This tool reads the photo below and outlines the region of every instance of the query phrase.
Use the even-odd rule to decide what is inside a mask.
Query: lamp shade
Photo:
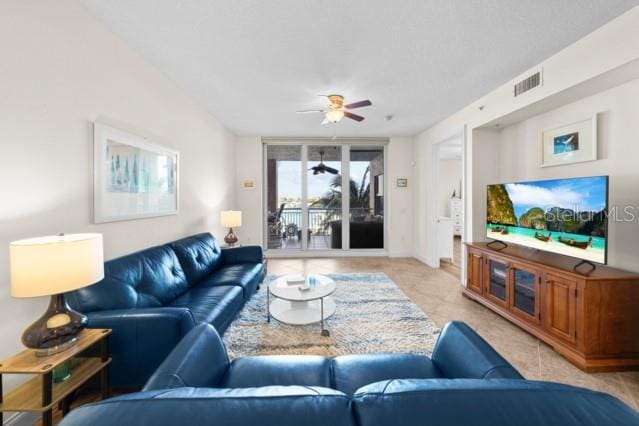
[[[13,297],[33,297],[58,294],[84,287],[101,280],[104,276],[103,242],[101,234],[71,234],[27,239],[13,242],[10,245],[11,291]]]
[[[242,222],[242,215],[241,211],[221,211],[220,218],[221,226],[229,228],[237,227],[241,226]]]

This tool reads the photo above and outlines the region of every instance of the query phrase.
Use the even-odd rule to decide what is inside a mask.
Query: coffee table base
[[[325,297],[323,300],[323,319],[321,315],[322,308],[320,299],[304,302],[292,302],[276,298],[269,304],[269,312],[272,317],[280,322],[290,325],[306,325],[319,323],[333,315],[336,309],[336,305],[332,297]]]

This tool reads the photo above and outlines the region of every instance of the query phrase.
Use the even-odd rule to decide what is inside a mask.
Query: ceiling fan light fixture
[[[332,109],[326,113],[326,119],[330,122],[334,123],[338,123],[344,116],[344,112],[341,110]]]

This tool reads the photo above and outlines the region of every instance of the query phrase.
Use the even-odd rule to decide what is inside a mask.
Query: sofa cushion
[[[144,386],[143,391],[177,388],[182,387],[217,387],[228,369],[229,361],[222,339],[212,325],[204,323],[200,323],[184,337],[164,360]]]
[[[96,284],[68,293],[67,298],[71,307],[81,312],[88,312],[106,310],[157,307],[166,305],[188,289],[186,277],[175,252],[167,245],[150,248],[112,260],[105,263],[105,278]]]
[[[222,261],[224,265],[243,263],[263,263],[265,259],[262,247],[257,245],[244,246],[225,248],[222,251]]]
[[[415,425],[425,424],[439,426],[472,424],[478,426],[510,425],[527,426],[549,425],[582,426],[639,425],[639,414],[612,396],[605,394],[561,384],[513,379],[433,379],[429,380],[394,380],[375,383],[359,389],[353,399],[355,414],[361,426],[384,426],[392,424]]]
[[[401,354],[370,354],[339,356],[332,360],[333,383],[334,388],[351,396],[358,388],[371,383],[389,379],[426,378],[439,378],[443,375],[427,356],[414,354]]]
[[[215,238],[209,233],[202,233],[178,240],[169,244],[176,253],[179,260],[183,267],[188,283],[192,286],[199,283],[199,282],[221,266],[222,262],[221,248]]]
[[[191,310],[196,323],[204,322],[213,325],[220,334],[224,332],[235,316],[243,306],[243,295],[241,287],[235,286],[226,286],[202,287],[198,286],[192,288],[172,302],[169,306],[178,307],[185,307]]]
[[[109,339],[109,355],[112,359],[108,370],[110,386],[114,388],[141,388],[167,356],[189,331],[195,327],[195,322],[191,312],[185,308],[163,307],[97,311],[87,313],[89,328],[104,328],[113,329]]]
[[[330,374],[330,360],[324,357],[308,355],[304,356],[288,355],[271,355],[269,356],[254,356],[237,358],[231,364],[222,382],[221,387],[232,388],[242,388],[266,386],[287,386],[294,385],[331,387]]]
[[[341,392],[326,388],[297,386],[283,387],[274,386],[258,388],[240,389],[182,388],[138,393],[125,395],[95,404],[84,405],[74,410],[60,423],[65,426],[83,425],[102,426],[135,424],[140,425],[167,426],[179,425],[270,426],[297,426],[301,424],[305,426],[354,426],[354,420],[351,412],[349,398]]]
[[[451,321],[442,329],[432,354],[432,361],[446,378],[493,379],[523,379],[522,375],[475,331],[465,323],[458,321]]]
[[[242,287],[243,291],[243,296],[246,301],[256,290],[263,277],[264,268],[262,263],[237,263],[239,264],[226,265],[215,271],[208,277],[197,285],[202,286],[234,285]]]

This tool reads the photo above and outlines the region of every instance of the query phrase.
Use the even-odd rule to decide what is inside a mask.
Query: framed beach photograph
[[[539,137],[540,155],[540,167],[545,167],[569,164],[597,160],[597,115],[594,115],[592,118],[561,127],[541,132]]]
[[[141,136],[95,121],[94,126],[94,223],[101,223],[178,214],[178,170],[179,156],[178,152],[151,142]]]

